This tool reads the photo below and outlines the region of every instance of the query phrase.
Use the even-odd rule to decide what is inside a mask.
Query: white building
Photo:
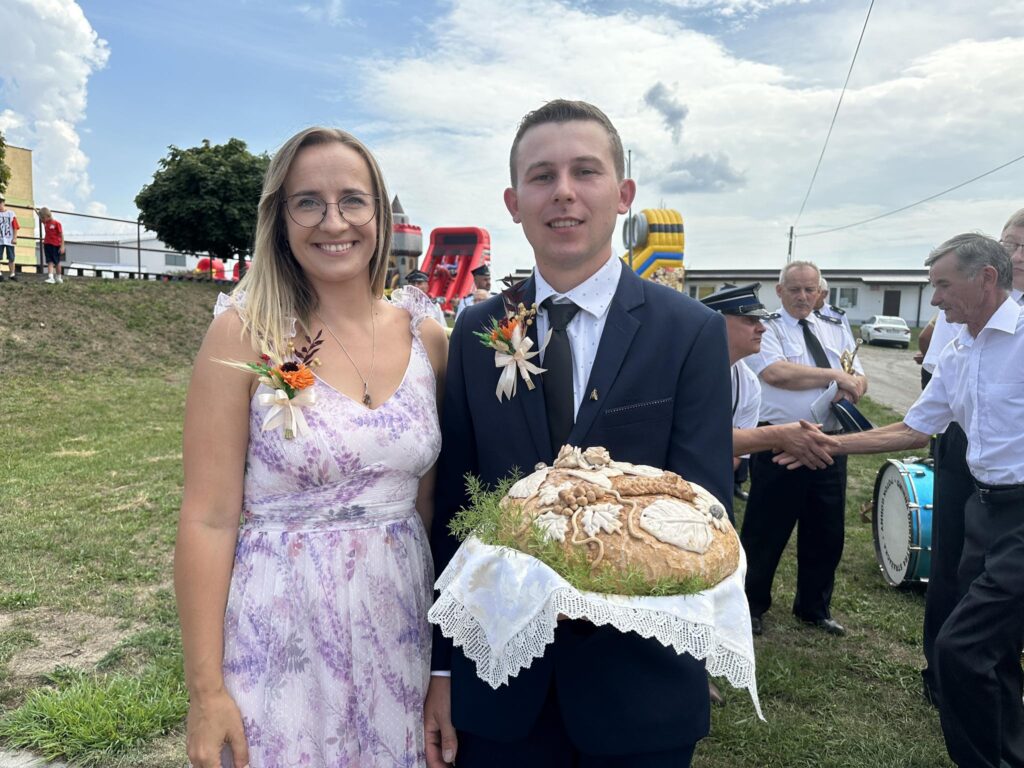
[[[862,323],[873,315],[901,316],[911,327],[923,327],[938,311],[930,305],[933,290],[928,279],[928,270],[922,269],[823,269],[822,274],[829,284],[831,303],[845,310],[852,325]],[[686,284],[689,295],[700,299],[727,283],[739,285],[755,282],[761,283],[759,297],[767,308],[775,311],[781,304],[775,292],[780,270],[752,269],[747,270],[737,269],[716,270],[706,269],[686,269]]]

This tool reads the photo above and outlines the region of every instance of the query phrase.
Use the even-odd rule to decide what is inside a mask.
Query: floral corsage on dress
[[[313,405],[316,401],[316,393],[313,387],[315,379],[312,369],[321,365],[317,353],[323,342],[321,330],[314,339],[306,336],[306,345],[298,351],[290,341],[288,349],[293,356],[292,360],[284,361],[266,352],[260,355],[260,362],[219,361],[234,368],[256,374],[260,382],[273,390],[268,393],[260,393],[257,397],[258,405],[269,408],[262,421],[262,430],[267,432],[282,427],[286,440],[309,433],[309,427],[301,408]]]

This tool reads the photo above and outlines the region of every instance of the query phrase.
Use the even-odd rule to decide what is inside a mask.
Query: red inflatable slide
[[[485,229],[473,227],[444,227],[435,229],[431,232],[429,245],[420,270],[428,275],[427,293],[431,298],[443,298],[442,308],[447,311],[455,311],[454,303],[471,292],[474,285],[472,270],[490,262],[490,236]]]

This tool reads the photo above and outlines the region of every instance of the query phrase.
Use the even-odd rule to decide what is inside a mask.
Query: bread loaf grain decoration
[[[583,550],[592,568],[609,567],[638,572],[651,582],[698,580],[710,588],[737,570],[739,559],[739,541],[722,505],[708,491],[674,473],[649,466],[613,461],[607,450],[596,446],[585,450],[565,445],[552,466],[538,465],[536,471],[512,484],[501,504],[503,508],[516,510],[520,523],[516,538],[520,548],[528,554],[537,529],[546,541],[557,541],[569,554]]]

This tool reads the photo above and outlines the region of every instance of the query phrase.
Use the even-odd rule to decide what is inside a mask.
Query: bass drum
[[[873,537],[876,556],[883,576],[892,587],[915,583],[927,583],[930,571],[934,470],[928,463],[905,463],[891,458],[881,468],[877,476],[874,491]]]

